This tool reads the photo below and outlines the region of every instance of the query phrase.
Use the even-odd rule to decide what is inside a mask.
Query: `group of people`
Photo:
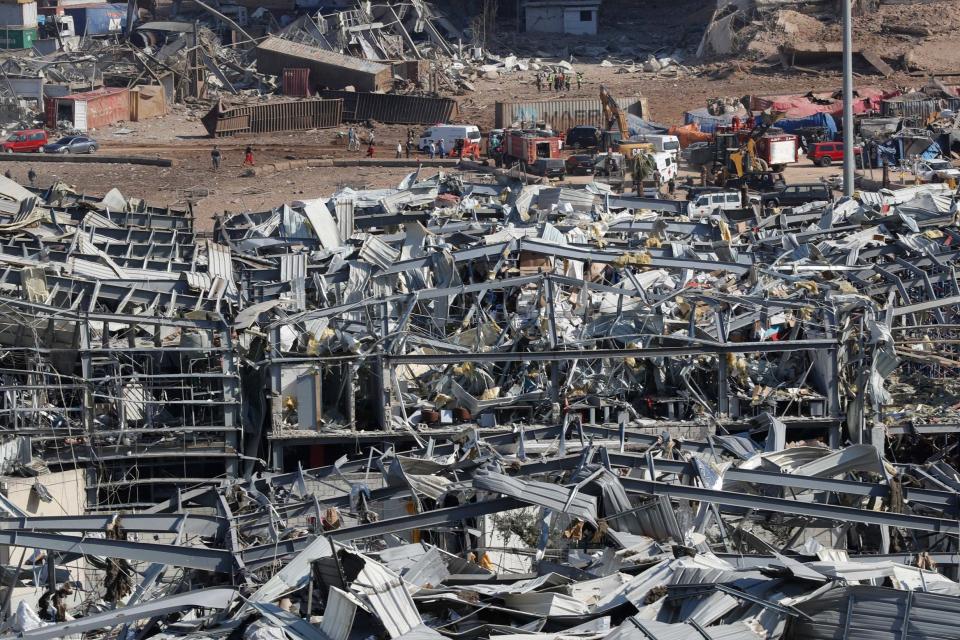
[[[223,154],[218,145],[215,145],[211,151],[211,159],[213,170],[218,172],[221,167],[223,159]],[[251,167],[255,166],[255,161],[252,146],[247,145],[244,152],[244,159],[242,165],[244,167]]]
[[[544,88],[558,92],[563,91],[570,91],[572,83],[575,80],[578,92],[582,87],[583,76],[582,72],[567,72],[560,71],[556,72],[537,72],[535,79],[538,92],[542,92]]]

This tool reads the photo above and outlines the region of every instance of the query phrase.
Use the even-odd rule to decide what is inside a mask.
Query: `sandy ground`
[[[60,178],[85,193],[102,194],[114,187],[131,196],[141,197],[156,205],[183,205],[192,200],[202,229],[211,227],[213,217],[228,211],[258,211],[296,200],[327,196],[341,187],[376,188],[395,186],[410,169],[365,167],[289,170],[263,178],[247,177],[241,165],[245,146],[252,145],[259,164],[289,159],[354,156],[337,139],[338,130],[282,133],[215,140],[208,138],[199,120],[203,110],[180,107],[166,117],[138,123],[125,123],[93,133],[102,144],[101,154],[125,154],[174,159],[175,167],[167,168],[119,165],[6,162],[1,170],[10,169],[16,179],[24,181],[31,165],[38,172],[41,186]],[[603,83],[616,95],[647,95],[654,120],[664,124],[681,123],[684,110],[704,106],[710,97],[838,89],[840,78],[835,71],[808,75],[772,70],[769,66],[720,62],[676,78],[618,72],[619,67],[576,63],[586,78],[582,88],[559,96],[593,98]],[[493,80],[479,80],[475,92],[462,97],[459,121],[473,123],[484,129],[493,125],[495,101],[547,98],[557,94],[538,93],[531,73],[518,72]],[[377,127],[378,153],[393,158],[396,142],[406,138],[406,127]],[[787,169],[787,182],[800,182],[838,173],[836,169],[815,170],[804,160],[799,167]],[[901,75],[886,79],[875,76],[858,80],[859,84],[892,87],[918,83],[922,80]],[[210,151],[216,143],[224,153],[224,165],[218,173],[211,170]],[[727,74],[721,80],[713,77],[721,70]]]

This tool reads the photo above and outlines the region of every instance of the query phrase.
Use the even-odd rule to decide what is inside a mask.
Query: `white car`
[[[936,159],[919,162],[915,170],[915,174],[923,180],[927,182],[938,181],[945,181],[951,179],[955,181],[960,181],[960,170],[956,169],[949,160]]]

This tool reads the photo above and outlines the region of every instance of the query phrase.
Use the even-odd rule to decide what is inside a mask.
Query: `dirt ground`
[[[31,165],[38,172],[41,186],[60,178],[85,193],[102,194],[114,187],[158,205],[183,205],[191,199],[204,228],[223,211],[262,210],[295,200],[328,196],[340,187],[377,188],[395,186],[410,169],[363,167],[288,170],[262,178],[248,177],[241,165],[245,146],[252,145],[258,165],[281,160],[349,156],[336,130],[282,133],[211,140],[198,120],[206,108],[177,106],[168,117],[137,123],[124,123],[92,133],[102,146],[101,154],[127,154],[174,159],[175,167],[164,168],[122,165],[4,162],[0,171],[8,169],[23,182]],[[644,14],[607,11],[601,36],[561,43],[565,57],[584,75],[584,87],[557,96],[594,98],[602,83],[615,95],[643,95],[648,98],[652,119],[666,125],[682,123],[683,111],[704,106],[711,97],[838,90],[841,83],[839,68],[809,73],[783,70],[778,61],[751,50],[735,58],[700,62],[685,59],[677,76],[624,72],[653,51],[661,55],[695,48],[698,38],[691,24],[708,20],[711,13],[703,2],[650,0]],[[911,6],[890,5],[857,20],[857,41],[876,49],[899,70],[896,59],[907,52],[926,69],[942,73],[960,72],[960,48],[955,37],[960,23],[960,0]],[[475,92],[459,97],[460,121],[491,128],[496,101],[547,98],[557,94],[536,91],[533,71],[517,72],[494,79],[477,79]],[[500,47],[513,47],[519,56],[556,53],[556,38],[535,40],[506,33],[497,40]],[[858,86],[901,87],[921,85],[925,79],[900,71],[887,79],[859,67]],[[838,36],[836,20],[821,16],[803,20],[795,37],[829,40]],[[377,127],[378,154],[393,157],[396,142],[406,138],[406,127]],[[788,183],[836,174],[836,170],[816,170],[805,161],[787,170]],[[216,143],[222,150],[225,162],[219,173],[212,170],[209,152]],[[779,26],[766,25],[763,38],[777,40]],[[923,37],[899,33],[905,26],[925,29]],[[630,3],[626,0],[610,0],[610,8]],[[629,16],[614,25],[612,16]]]

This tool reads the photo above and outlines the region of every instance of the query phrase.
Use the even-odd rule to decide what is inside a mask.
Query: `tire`
[[[14,151],[10,148],[6,148],[5,147],[4,152],[8,154],[12,154],[13,152]]]
[[[66,147],[61,150],[61,153],[65,155],[69,155],[71,153],[69,148],[67,147]]]
[[[825,168],[830,166],[832,163],[832,161],[830,157],[825,156],[821,158],[820,158],[817,164],[821,167]]]
[[[780,204],[778,199],[772,199],[767,201],[767,207],[772,208],[778,208]]]

